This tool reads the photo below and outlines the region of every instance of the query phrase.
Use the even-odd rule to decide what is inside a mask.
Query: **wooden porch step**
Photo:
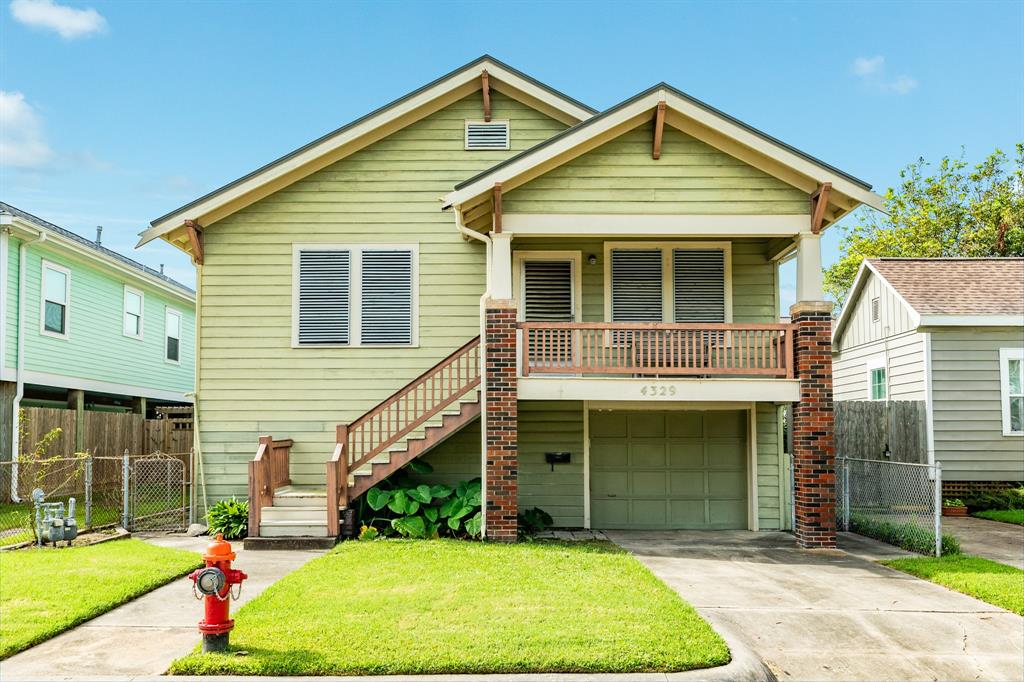
[[[315,507],[326,508],[326,488],[322,486],[298,485],[291,485],[276,489],[273,496],[273,507]]]
[[[261,524],[270,521],[287,521],[313,523],[321,523],[326,516],[327,507],[324,497],[322,506],[266,506],[261,508]]]
[[[281,520],[275,521],[261,520],[259,530],[259,537],[294,537],[298,536],[309,537],[328,537],[326,508],[316,521],[310,520]]]

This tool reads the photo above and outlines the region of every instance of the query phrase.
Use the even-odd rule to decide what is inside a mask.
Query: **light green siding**
[[[1024,348],[1024,329],[1018,328],[949,328],[931,331],[933,411],[935,459],[942,464],[944,480],[1024,480],[1024,436],[1002,436],[999,348]]]
[[[18,254],[20,240],[9,236],[8,243],[6,277],[3,294],[6,299],[6,328],[0,332],[6,334],[3,363],[7,367],[14,367],[16,363],[17,347],[15,342],[17,330],[18,318],[17,292],[19,259]]]
[[[785,492],[789,484],[787,471],[781,446],[781,435],[779,429],[778,409],[775,405],[767,403],[758,403],[756,410],[757,460],[758,516],[760,530],[776,530],[784,528],[788,525],[788,511]]]
[[[809,212],[808,194],[669,126],[665,126],[661,159],[652,159],[652,123],[646,123],[590,151],[507,193],[503,198],[503,210],[510,213],[609,214],[805,214]]]
[[[183,394],[193,390],[195,321],[193,302],[173,297],[154,287],[132,280],[104,265],[69,254],[45,242],[28,245],[26,255],[25,282],[24,367],[25,371]],[[58,338],[40,333],[40,290],[44,260],[70,270],[70,297],[67,313],[67,338]],[[16,365],[18,312],[18,244],[11,239],[8,308],[7,366]],[[123,334],[123,298],[125,283],[144,294],[143,339],[130,338]],[[169,307],[181,313],[182,323],[179,363],[165,362],[165,309]]]
[[[481,245],[463,240],[456,230],[451,212],[442,212],[439,198],[463,179],[562,130],[566,126],[492,90],[492,115],[510,121],[512,151],[464,151],[464,121],[482,116],[478,92],[210,226],[205,232],[205,262],[201,276],[200,428],[210,499],[246,493],[246,461],[252,458],[259,434],[293,438],[292,477],[296,483],[323,483],[325,462],[333,449],[335,424],[350,421],[479,333],[479,298],[484,289],[484,254]],[[301,242],[419,244],[419,344],[418,348],[291,348],[292,244]]]

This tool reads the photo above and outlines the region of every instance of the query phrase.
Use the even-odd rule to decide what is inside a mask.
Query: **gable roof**
[[[103,261],[112,261],[129,269],[135,276],[154,284],[175,289],[178,294],[194,302],[196,292],[186,285],[158,271],[102,245],[4,202],[0,201],[0,216],[6,215],[23,221],[75,247],[81,253]]]
[[[666,123],[810,193],[822,182],[832,182],[833,190],[830,202],[835,207],[825,222],[833,222],[862,203],[882,210],[882,198],[871,191],[871,185],[781,141],[665,83],[660,83],[462,182],[444,198],[444,208],[477,206],[498,181],[502,184],[503,192],[512,190],[555,166],[560,165],[647,121],[660,102],[667,104]]]
[[[149,228],[140,233],[138,247],[160,236],[172,242],[185,242],[183,235],[169,235],[182,229],[185,220],[197,220],[203,225],[216,221],[288,184],[346,156],[410,123],[480,88],[482,71],[488,71],[489,86],[567,123],[574,123],[592,116],[596,110],[486,54],[443,76],[227,184],[152,221]]]
[[[1024,258],[868,258],[862,263],[841,314],[836,322],[832,339],[838,339],[845,327],[870,273],[878,277],[908,307],[918,326],[972,325],[979,326],[1024,326]]]

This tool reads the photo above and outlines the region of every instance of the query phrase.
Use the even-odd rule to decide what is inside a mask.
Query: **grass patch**
[[[35,540],[33,529],[35,518],[34,504],[29,501],[21,503],[0,503],[0,547]],[[121,523],[121,509],[120,505],[94,503],[91,518],[93,527]],[[78,526],[79,533],[85,532],[85,517],[86,513],[84,496],[76,495],[76,505],[75,516]],[[64,502],[67,510],[69,495],[45,500],[49,502]]]
[[[933,554],[935,550],[935,533],[910,522],[898,523],[877,519],[866,514],[854,513],[850,519],[850,530],[861,535],[868,536],[904,549],[922,554]],[[959,540],[953,535],[943,533],[941,539],[941,555],[959,555],[961,550]]]
[[[1024,525],[1024,509],[1008,509],[1006,510],[987,510],[975,512],[972,515],[980,518],[1007,523],[1020,525]]]
[[[944,556],[940,558],[911,558],[890,560],[881,562],[885,565],[944,586],[1024,616],[1024,570],[978,557],[964,556]]]
[[[361,675],[410,674],[675,671],[723,665],[731,659],[726,644],[696,612],[631,556],[607,542],[577,543],[537,542],[507,545],[453,540],[346,542],[279,581],[238,611],[231,648],[249,655],[194,653],[171,664],[171,674],[270,675]]]
[[[0,660],[45,640],[170,581],[201,564],[200,555],[187,551],[160,547],[133,539],[128,539],[69,549],[33,548],[0,553]]]

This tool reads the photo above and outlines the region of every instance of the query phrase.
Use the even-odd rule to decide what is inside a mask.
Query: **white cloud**
[[[108,27],[105,18],[93,8],[78,9],[58,4],[52,0],[11,0],[10,10],[14,19],[28,26],[56,31],[63,39],[72,39],[102,32]]]
[[[38,167],[47,163],[53,156],[53,151],[46,142],[41,119],[21,92],[11,92],[0,90],[0,165],[25,168]]]
[[[904,95],[917,88],[919,84],[917,80],[905,74],[892,78],[886,77],[885,58],[880,55],[871,57],[858,57],[851,63],[851,72],[861,80],[864,85],[877,91],[894,93],[900,95]]]

